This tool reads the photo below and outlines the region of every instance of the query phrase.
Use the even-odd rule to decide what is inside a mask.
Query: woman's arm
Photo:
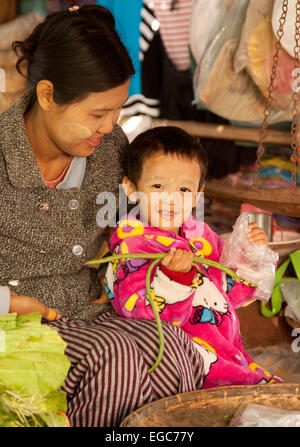
[[[19,315],[37,312],[41,313],[42,317],[50,321],[61,319],[61,315],[53,309],[48,308],[46,305],[35,299],[27,296],[22,296],[18,295],[13,292],[10,292],[10,300],[9,313],[16,313]]]

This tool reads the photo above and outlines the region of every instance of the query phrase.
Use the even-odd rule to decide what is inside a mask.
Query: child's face
[[[168,155],[158,152],[148,157],[144,162],[142,172],[137,188],[125,177],[122,184],[126,184],[128,196],[133,195],[130,199],[138,199],[142,219],[150,225],[166,231],[173,231],[178,233],[180,227],[185,220],[190,216],[193,207],[195,207],[200,194],[198,190],[201,176],[201,170],[197,159],[190,159],[186,157],[179,157],[176,155]]]

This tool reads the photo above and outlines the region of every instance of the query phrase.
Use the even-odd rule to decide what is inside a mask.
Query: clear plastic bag
[[[246,236],[249,230],[248,226],[250,222],[250,214],[244,211],[239,217],[233,227],[233,231],[229,237],[224,243],[224,245],[220,260],[223,265],[236,270],[237,275],[246,281],[253,283],[257,286],[252,299],[258,299],[262,301],[267,302],[272,294],[275,277],[276,264],[279,258],[278,253],[272,250],[267,245],[251,243]]]
[[[282,409],[256,404],[242,404],[239,408],[230,422],[229,426],[233,427],[300,427],[300,411]]]
[[[210,0],[208,3],[207,0],[194,0],[190,26],[190,49],[197,64],[200,63],[208,46],[211,42],[215,35],[216,29],[220,29],[220,23],[230,4],[230,0]]]
[[[285,51],[287,51],[294,59],[295,36],[296,18],[296,6],[297,0],[289,0],[288,6],[286,14],[286,19],[284,25],[284,33],[282,37],[280,42]],[[279,26],[279,22],[282,12],[283,0],[274,0],[272,15],[272,26],[274,34],[276,36]]]
[[[210,32],[213,38],[207,48],[201,60],[198,83],[197,88],[198,92],[207,84],[213,68],[217,59],[220,54],[223,47],[228,41],[235,40],[239,41],[240,35],[242,30],[248,3],[248,0],[235,0],[232,2],[226,2],[226,8],[223,7],[220,11],[219,19],[215,23],[214,33]]]
[[[246,69],[254,82],[258,87],[264,96],[267,97],[270,80],[272,73],[273,59],[275,52],[275,46],[277,38],[273,31],[271,22],[274,0],[252,0],[248,6],[246,19],[241,36],[240,42],[234,58],[234,71],[239,72]],[[291,111],[292,107],[291,94],[291,87],[293,79],[294,59],[280,46],[276,71],[276,77],[272,94],[273,101],[272,106],[276,109],[288,112],[286,119],[291,119]],[[279,19],[278,19],[276,32],[279,28]],[[293,35],[295,32],[295,20],[294,23],[294,30]]]
[[[214,33],[210,28],[210,32],[214,37],[206,47],[205,52],[198,64],[193,78],[194,86],[195,104],[200,108],[204,107],[229,120],[248,123],[254,125],[260,125],[262,121],[266,103],[265,93],[269,84],[273,45],[275,39],[271,24],[271,8],[269,12],[267,34],[259,29],[252,34],[252,15],[248,11],[253,9],[253,3],[259,6],[259,11],[262,9],[259,4],[261,0],[235,0],[225,3],[226,9],[221,11],[219,16],[214,25]],[[291,116],[290,110],[283,110],[282,101],[287,109],[290,105],[290,95],[285,94],[286,90],[291,84],[285,81],[291,77],[289,54],[285,61],[281,57],[280,68],[277,78],[282,81],[279,86],[281,90],[277,90],[279,101],[279,92],[281,104],[273,102],[270,108],[269,123],[273,123],[290,120]],[[264,68],[265,49],[268,48],[268,66]],[[252,49],[251,56],[255,63],[249,63],[248,47]],[[249,35],[251,34],[252,44],[248,45]],[[289,63],[287,69],[285,66],[288,59]],[[263,0],[263,3],[269,2],[272,0]],[[274,87],[279,85],[277,80]],[[197,54],[197,49],[192,51]],[[260,78],[263,72],[263,79]]]
[[[284,310],[284,315],[298,322],[300,327],[300,281],[291,279],[292,282],[287,282],[280,285],[280,288],[284,299],[287,304]]]

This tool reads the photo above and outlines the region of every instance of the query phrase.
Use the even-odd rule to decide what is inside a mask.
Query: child
[[[201,274],[192,266],[193,256],[201,256],[219,262],[224,241],[204,223],[196,220],[191,213],[203,191],[207,165],[206,154],[198,141],[181,129],[174,127],[157,127],[140,134],[125,150],[122,162],[125,175],[122,182],[127,196],[139,202],[139,214],[135,215],[131,212],[120,221],[110,240],[110,252],[115,253],[168,253],[153,272],[151,279],[151,291],[161,318],[181,328],[194,342],[204,359],[204,388],[226,385],[243,384],[273,383],[280,380],[256,364],[244,348],[242,339],[239,332],[239,323],[235,308],[251,301],[255,289],[245,282],[236,282],[218,269],[200,264]],[[153,312],[147,297],[145,281],[151,259],[129,259],[118,261],[108,266],[106,278],[111,303],[118,314],[128,318],[154,318]],[[263,230],[254,223],[249,225],[248,239],[255,244],[267,244],[267,239]],[[156,192],[163,193],[160,197]],[[188,191],[189,199],[185,198]]]

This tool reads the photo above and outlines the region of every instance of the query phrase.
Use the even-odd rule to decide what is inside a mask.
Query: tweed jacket
[[[80,188],[63,189],[47,187],[43,178],[27,136],[23,116],[32,98],[32,90],[28,90],[16,103],[0,115],[0,286],[6,286],[19,295],[25,295],[35,298],[58,311],[66,318],[84,320],[90,323],[101,313],[112,309],[111,305],[91,304],[92,300],[99,298],[101,291],[101,285],[95,269],[87,268],[84,263],[95,256],[103,240],[103,228],[97,225],[96,216],[103,205],[112,213],[111,204],[97,204],[97,196],[103,191],[112,192],[118,200],[118,188],[121,178],[119,154],[128,141],[120,126],[116,125],[111,134],[103,137],[100,144],[92,155],[87,158],[85,175]]]

